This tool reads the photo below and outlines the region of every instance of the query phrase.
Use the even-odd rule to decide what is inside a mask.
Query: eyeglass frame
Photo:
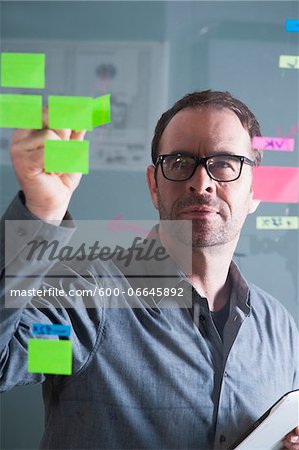
[[[158,169],[159,164],[161,164],[161,170],[164,177],[167,181],[182,182],[187,181],[191,179],[199,165],[203,165],[209,177],[215,181],[220,182],[226,182],[224,183],[235,181],[240,178],[242,171],[243,165],[246,164],[252,167],[256,166],[256,162],[251,160],[243,155],[237,155],[225,153],[222,153],[202,158],[188,154],[184,153],[173,153],[169,154],[163,154],[158,156],[154,165],[155,167],[155,176],[156,178],[156,173]],[[235,157],[239,158],[240,164],[240,170],[238,176],[232,180],[226,181],[221,181],[214,178],[209,172],[207,165],[207,161],[217,156],[224,156]],[[194,170],[188,178],[181,180],[174,180],[167,177],[165,175],[162,162],[163,163],[164,159],[169,156],[187,156],[192,158],[195,162]]]

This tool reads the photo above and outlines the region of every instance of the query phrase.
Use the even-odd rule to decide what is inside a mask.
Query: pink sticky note
[[[299,201],[299,168],[293,167],[253,167],[253,184],[254,198],[267,202],[276,202],[295,203]]]
[[[265,137],[255,136],[254,138],[253,136],[252,144],[253,148],[258,149],[277,151],[294,151],[294,148],[295,142],[293,138],[271,137]]]

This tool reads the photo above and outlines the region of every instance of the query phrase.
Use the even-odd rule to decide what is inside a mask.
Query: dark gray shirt
[[[189,308],[169,308],[165,298],[152,302],[146,297],[134,296],[134,307],[111,308],[101,307],[98,298],[93,298],[94,307],[85,308],[81,297],[29,298],[25,308],[4,308],[3,297],[1,305],[1,356],[0,391],[6,391],[17,385],[43,382],[45,409],[45,430],[41,445],[45,449],[166,449],[199,450],[227,448],[282,395],[291,390],[299,388],[298,359],[298,333],[293,320],[283,306],[267,293],[244,279],[233,261],[230,270],[233,286],[228,315],[221,339],[209,310],[207,300],[197,295],[194,300],[192,318]],[[72,328],[73,354],[73,376],[55,376],[27,373],[27,342],[32,336],[32,326],[34,322],[70,324]],[[26,283],[26,288],[40,285],[65,288],[89,288],[96,285],[127,290],[131,282],[112,261],[104,263],[98,261],[85,267],[85,272],[65,264],[49,272],[49,261],[38,261],[29,268],[32,274],[47,274],[41,281],[34,276],[23,281],[6,278],[6,297],[15,283]],[[8,233],[15,239],[11,244],[16,255],[7,263],[22,268],[26,238],[56,238],[65,243],[71,230],[61,227],[57,228],[36,220],[29,230],[12,221]],[[33,219],[17,197],[5,214],[6,219]],[[172,281],[174,286],[190,287],[183,276]],[[146,261],[140,271],[147,273]],[[129,299],[124,295],[121,300],[125,305]],[[118,277],[108,277],[118,272]],[[141,283],[147,284],[146,279],[141,279]]]

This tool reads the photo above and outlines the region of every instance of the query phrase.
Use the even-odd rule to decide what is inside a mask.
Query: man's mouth
[[[197,217],[204,216],[208,216],[212,215],[219,214],[218,210],[217,210],[214,208],[207,206],[199,205],[195,205],[197,206],[193,206],[183,209],[184,210],[180,211],[180,215],[193,216]]]

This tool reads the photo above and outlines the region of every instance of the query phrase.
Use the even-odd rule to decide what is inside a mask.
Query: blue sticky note
[[[44,324],[34,323],[32,328],[33,334],[38,335],[55,335],[65,337],[69,337],[71,332],[71,328],[69,325],[55,324]]]
[[[299,19],[288,19],[287,21],[286,19],[285,31],[290,32],[299,32]]]

